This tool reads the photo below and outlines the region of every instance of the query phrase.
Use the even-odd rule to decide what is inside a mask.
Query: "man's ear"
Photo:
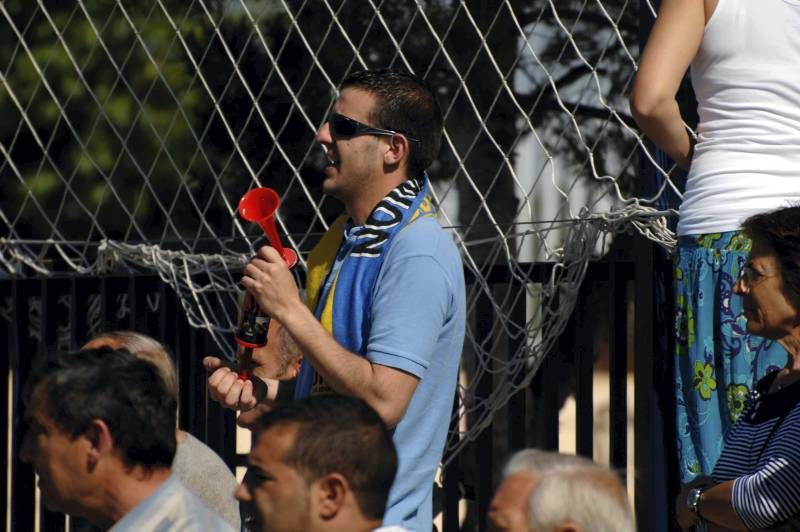
[[[404,134],[395,134],[388,138],[388,148],[384,154],[384,163],[388,166],[398,165],[405,161],[407,167],[410,146],[410,142]]]
[[[304,358],[300,355],[296,357],[289,363],[286,374],[290,379],[296,379],[299,373],[302,360]]]
[[[330,520],[336,517],[345,503],[349,489],[349,485],[345,477],[338,473],[331,473],[314,482],[313,495],[316,499],[318,509],[319,517],[324,520]]]
[[[88,457],[90,466],[93,467],[103,457],[109,454],[113,451],[113,437],[107,424],[102,419],[93,419],[84,433],[83,437],[87,440],[89,447],[89,452]]]

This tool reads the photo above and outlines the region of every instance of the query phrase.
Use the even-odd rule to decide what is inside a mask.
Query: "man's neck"
[[[110,477],[103,487],[98,506],[98,511],[94,517],[90,516],[89,520],[96,525],[108,528],[118,521],[146,499],[167,480],[171,472],[168,468],[162,468],[146,471],[139,467],[135,467],[129,471],[121,470],[114,478]]]
[[[382,518],[372,518],[365,515],[361,510],[353,494],[349,493],[345,497],[335,516],[331,516],[327,519],[312,520],[311,527],[315,532],[371,532],[375,529],[381,526]]]
[[[350,517],[337,519],[336,522],[326,524],[325,526],[319,529],[327,532],[371,532],[381,526],[381,520],[367,520],[361,515],[353,516],[352,514]]]
[[[394,189],[409,178],[401,174],[394,176],[388,176],[384,175],[380,182],[384,186],[378,186],[376,180],[376,185],[367,190],[350,200],[345,202],[346,212],[352,219],[356,225],[364,225],[376,206]]]

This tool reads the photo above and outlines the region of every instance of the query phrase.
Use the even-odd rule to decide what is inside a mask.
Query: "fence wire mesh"
[[[434,86],[445,114],[445,137],[439,159],[430,170],[441,221],[461,248],[466,269],[477,279],[468,297],[471,312],[487,302],[491,309],[491,347],[471,323],[463,358],[458,429],[449,438],[446,460],[483,429],[513,393],[526,386],[565,325],[590,258],[606,251],[613,233],[631,229],[669,247],[675,239],[665,224],[663,198],[678,190],[647,149],[630,116],[627,101],[638,54],[640,3],[624,1],[344,1],[78,1],[73,3],[8,1],[0,3],[0,177],[4,186],[0,201],[0,260],[8,275],[99,274],[117,271],[157,272],[178,294],[191,324],[211,331],[222,353],[231,357],[240,268],[263,241],[261,230],[236,218],[237,199],[252,186],[268,186],[280,191],[279,229],[302,260],[341,208],[319,189],[326,159],[313,137],[330,110],[338,84],[352,70],[390,66],[412,71]],[[655,163],[664,183],[651,197],[636,197],[635,180],[641,158]],[[524,264],[533,261],[555,262],[550,278],[533,283]],[[485,276],[498,263],[511,271],[510,283],[492,289]],[[475,391],[485,377],[493,381],[489,396]],[[522,303],[525,316],[511,314]]]

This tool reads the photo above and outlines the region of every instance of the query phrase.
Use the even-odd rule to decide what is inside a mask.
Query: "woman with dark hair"
[[[741,297],[749,334],[774,339],[788,350],[789,358],[786,366],[765,376],[755,385],[742,414],[726,436],[723,449],[711,477],[700,477],[683,488],[676,504],[679,524],[685,529],[702,522],[731,529],[800,529],[800,205],[750,217],[743,224],[743,232],[752,239],[753,245],[733,290]]]

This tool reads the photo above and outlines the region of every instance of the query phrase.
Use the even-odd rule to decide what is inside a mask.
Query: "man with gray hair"
[[[611,470],[583,457],[531,449],[525,449],[514,454],[504,469],[503,475],[504,479],[491,502],[488,517],[494,530],[514,532],[635,532],[635,523],[625,490],[616,474]]]

